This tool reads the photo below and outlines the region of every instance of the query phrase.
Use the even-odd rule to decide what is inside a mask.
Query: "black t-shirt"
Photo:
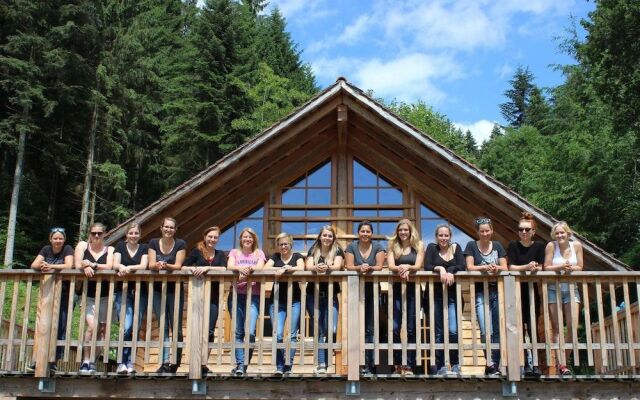
[[[511,265],[525,265],[533,261],[543,265],[545,257],[545,249],[546,245],[543,242],[537,241],[532,242],[531,246],[526,247],[519,241],[510,241],[507,250],[508,263]]]
[[[292,253],[292,256],[288,263],[285,264],[281,257],[280,253],[273,254],[270,258],[274,263],[274,267],[279,268],[283,267],[288,264],[295,267],[298,260],[300,259],[304,260],[303,256],[299,253]],[[279,305],[287,305],[287,300],[288,284],[286,280],[280,280],[279,291]],[[292,294],[293,292],[292,302],[299,302],[301,298],[301,293],[298,282],[294,281],[292,283]],[[271,294],[271,301],[273,301],[275,291],[275,287]]]
[[[73,256],[74,252],[73,248],[69,245],[64,245],[62,249],[59,253],[54,253],[51,245],[45,245],[38,254],[39,255],[43,256],[45,262],[52,264],[60,265],[65,263],[65,258],[70,255]]]
[[[43,257],[45,262],[49,264],[61,265],[65,263],[65,258],[68,256],[73,256],[74,252],[73,248],[69,245],[64,245],[62,249],[59,253],[54,253],[51,245],[45,245],[38,254]],[[63,293],[67,293],[70,287],[70,283],[67,279],[62,282],[62,289]]]
[[[425,255],[424,271],[433,271],[436,266],[442,266],[450,273],[454,274],[457,272],[466,270],[466,262],[460,245],[456,243],[453,243],[449,246],[455,246],[454,256],[450,261],[445,261],[440,255],[440,247],[435,243],[430,243],[427,247]]]
[[[102,254],[96,259],[94,257],[91,253],[89,249],[88,243],[83,256],[83,260],[87,260],[99,264],[104,264],[107,262],[107,258],[109,249],[106,245]],[[89,278],[87,288],[87,297],[94,298],[96,290],[97,285],[96,281],[96,277],[92,278]],[[107,276],[102,276],[101,291],[101,298],[105,298],[108,296],[109,286],[109,280]]]
[[[138,248],[135,254],[131,256],[126,246],[126,241],[122,241],[117,243],[115,247],[114,254],[118,252],[121,256],[120,264],[126,266],[137,265],[141,264],[142,257],[148,254],[148,244],[139,244]],[[129,292],[135,290],[135,284],[134,280],[130,276],[129,280],[130,280],[128,288]],[[143,281],[141,283],[141,293],[148,293],[147,282]],[[116,286],[116,290],[122,290],[123,283],[119,282]]]
[[[415,265],[417,258],[417,251],[412,247],[410,250],[409,254],[404,255],[403,253],[399,258],[394,258],[395,264],[397,266],[403,264]],[[401,282],[396,282],[393,284],[394,296],[398,296],[400,294],[401,286]],[[414,281],[407,284],[407,288],[413,292],[415,285]]]
[[[319,285],[319,296],[328,296],[328,282],[321,282]],[[307,284],[307,296],[312,296],[314,292],[315,285],[313,281]],[[335,257],[340,256],[344,258],[344,253],[342,249],[338,246]],[[340,287],[339,283],[335,282],[334,285],[334,295],[340,291]],[[309,250],[307,258],[312,257],[313,252],[315,247],[313,247]],[[319,256],[318,264],[325,263],[325,260],[323,256]],[[306,301],[310,301],[309,299]]]
[[[227,258],[224,252],[220,250],[216,249],[214,252],[214,256],[208,259],[203,256],[202,252],[198,248],[194,248],[189,254],[185,260],[183,266],[218,266],[226,268],[227,262]]]
[[[492,251],[486,254],[482,253],[478,247],[477,241],[469,241],[464,252],[465,257],[471,255],[474,259],[474,265],[488,265],[492,263],[499,264],[499,258],[506,258],[506,252],[500,242],[496,241],[492,241]],[[483,283],[475,283],[476,292],[483,292]],[[489,285],[495,285],[498,283],[489,281]]]
[[[180,250],[184,250],[186,247],[186,242],[181,239],[174,239],[174,245],[172,249],[169,253],[163,253],[160,249],[160,238],[154,238],[149,243],[149,249],[153,249],[156,253],[156,261],[164,261],[169,264],[175,264],[177,254]],[[153,286],[154,291],[162,292],[162,285],[161,281],[156,281]],[[167,284],[167,293],[171,293],[175,292],[175,283],[169,282]]]

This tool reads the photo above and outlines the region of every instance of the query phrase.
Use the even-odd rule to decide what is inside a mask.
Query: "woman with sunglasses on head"
[[[304,271],[304,257],[299,253],[293,251],[293,237],[289,234],[283,232],[276,236],[275,243],[277,250],[265,264],[265,270],[273,270],[277,280],[284,274],[296,271]],[[275,293],[275,286],[271,293],[269,313],[272,323],[275,323],[277,315],[276,336],[277,342],[282,344],[285,328],[285,321],[287,317],[288,299],[288,285],[283,279],[279,284],[278,306],[276,310],[274,301]],[[291,316],[289,314],[289,335],[291,344],[297,342],[301,309],[301,292],[298,282],[292,282]],[[275,376],[282,376],[290,373],[293,364],[296,348],[292,344],[289,359],[285,361],[285,350],[279,348],[277,352],[276,369]],[[289,365],[285,365],[288,361]]]
[[[244,344],[246,318],[249,318],[249,341],[254,344],[259,309],[260,293],[260,286],[258,282],[251,282],[250,287],[247,281],[250,275],[255,271],[262,270],[265,264],[265,254],[259,247],[258,236],[253,229],[247,227],[240,231],[238,248],[232,249],[229,253],[227,264],[227,269],[239,272],[238,282],[235,287],[237,294],[235,329],[235,359],[236,365],[230,373],[235,376],[244,376],[253,354],[253,349],[249,350],[248,359],[245,360]],[[233,307],[233,295],[228,295],[228,309],[231,314]],[[251,297],[248,311],[246,308],[246,304],[249,287],[251,288]]]
[[[507,253],[509,268],[512,271],[527,271],[534,273],[542,270],[545,256],[545,243],[533,240],[536,233],[536,221],[531,213],[522,211],[518,224],[518,232],[519,240],[512,241],[508,244]],[[531,339],[531,326],[536,323],[536,313],[532,316],[530,310],[531,301],[530,294],[530,287],[528,282],[520,282],[521,300],[521,307],[523,327],[523,334]],[[525,351],[524,357],[525,363],[523,371],[525,376],[530,377],[537,377],[542,374],[537,366],[533,366],[529,351]],[[540,303],[538,293],[538,285],[533,282],[533,300],[537,308]]]
[[[190,252],[185,261],[183,269],[190,271],[197,278],[204,279],[209,272],[226,270],[227,258],[223,251],[216,249],[220,234],[220,229],[217,225],[204,229],[203,236],[203,240]],[[211,289],[209,315],[208,342],[213,342],[215,338],[215,328],[218,317],[219,307],[219,283],[216,281],[211,281]],[[203,374],[210,372],[207,366],[208,357],[202,361],[206,362],[201,366]],[[209,349],[208,354],[210,353],[211,349]]]
[[[441,284],[434,285],[434,300],[435,338],[436,343],[443,343],[445,332],[443,307],[446,308],[448,319],[448,333],[450,345],[458,342],[457,305],[457,296],[455,282],[455,273],[466,270],[466,262],[460,245],[452,241],[452,230],[449,224],[439,224],[435,230],[435,243],[430,243],[427,247],[425,258],[425,271],[432,271],[439,274]],[[457,375],[461,374],[458,349],[449,349],[451,368],[444,364],[444,350],[436,350],[436,374],[445,376],[451,373]],[[445,303],[443,286],[447,285],[447,298]]]
[[[107,228],[101,223],[93,223],[89,228],[89,237],[88,242],[80,241],[75,249],[74,259],[76,268],[82,270],[88,279],[85,315],[87,326],[84,337],[84,341],[91,341],[94,329],[98,329],[97,340],[103,340],[106,332],[106,324],[109,301],[108,297],[109,283],[107,279],[103,279],[100,287],[101,295],[99,299],[95,298],[97,285],[95,278],[94,280],[95,271],[112,269],[114,247],[104,245],[104,235]],[[83,361],[80,368],[79,373],[84,374],[96,373],[96,363],[90,359],[90,346],[84,346],[83,351]],[[95,318],[96,311],[99,313],[99,322]],[[97,304],[100,310],[95,309]]]
[[[338,244],[335,230],[330,224],[322,227],[315,241],[307,253],[306,270],[315,272],[317,274],[325,274],[342,269],[344,253]],[[338,303],[337,296],[340,290],[339,283],[333,283],[333,298],[329,300],[329,285],[326,281],[319,284],[318,299],[318,343],[326,343],[328,335],[335,335],[337,329],[338,315]],[[306,291],[307,305],[307,311],[311,317],[312,325],[315,318],[315,283],[308,283]],[[317,359],[318,363],[314,371],[316,375],[325,375],[327,371],[328,349],[318,350]],[[333,310],[332,329],[329,333],[329,315],[328,308],[330,304]],[[313,334],[316,328],[310,328]]]
[[[544,270],[568,274],[574,271],[583,271],[583,248],[581,243],[572,240],[572,231],[565,221],[561,221],[553,225],[550,236],[556,239],[546,245],[545,252]],[[572,343],[573,320],[572,315],[578,315],[580,302],[580,296],[577,286],[574,291],[574,310],[571,309],[571,296],[569,283],[560,283],[560,299],[562,303],[562,310],[568,333],[565,337],[565,343]],[[548,295],[548,307],[552,331],[552,340],[557,344],[559,331],[565,327],[559,326],[557,305],[558,289],[554,283],[549,283],[547,287]],[[557,368],[560,375],[572,375],[571,371],[567,366],[566,364],[559,364]],[[571,350],[565,351],[567,361],[571,354]],[[560,352],[558,351],[556,360],[560,360]]]
[[[117,272],[118,276],[123,277],[127,276],[139,270],[143,270],[147,269],[148,263],[148,245],[138,243],[141,235],[140,227],[138,223],[134,222],[128,225],[126,229],[125,240],[118,243],[115,248],[114,253],[114,268]],[[123,339],[129,342],[132,338],[132,332],[134,316],[135,288],[135,282],[132,278],[128,283],[127,293],[123,293],[123,283],[118,283],[115,295],[116,317],[120,318],[122,306],[124,301],[125,313],[124,321],[120,321],[123,326]],[[123,347],[122,361],[118,366],[116,372],[119,374],[130,374],[135,372],[131,356],[131,347]],[[138,326],[141,326],[143,316],[146,310],[148,294],[148,288],[143,281],[140,286],[139,302],[138,307]]]
[[[384,248],[376,241],[371,240],[373,233],[373,226],[371,222],[367,221],[363,221],[357,226],[358,239],[349,244],[345,252],[345,266],[347,270],[356,271],[362,274],[366,274],[376,271],[382,270],[384,263],[386,254]],[[374,295],[373,283],[369,282],[365,284],[365,343],[373,343],[374,337]],[[364,376],[368,376],[376,373],[373,355],[373,350],[365,350],[365,364],[360,370],[360,374]]]
[[[169,337],[169,329],[179,342],[183,340],[182,327],[182,321],[184,301],[184,291],[180,290],[178,302],[178,315],[174,314],[176,284],[172,282],[167,283],[166,289],[165,307],[162,311],[162,284],[159,280],[153,284],[153,312],[157,320],[161,321],[161,313],[165,314],[164,337],[164,345],[160,351],[160,359],[162,363],[155,373],[175,373],[180,366],[182,353],[182,348],[178,346],[176,357],[176,364],[170,364]],[[174,237],[177,231],[176,219],[165,217],[160,228],[162,236],[151,240],[148,246],[148,253],[149,269],[156,271],[179,271],[182,267],[186,253],[186,241]]]
[[[424,254],[424,244],[420,239],[420,235],[412,222],[408,219],[403,219],[398,222],[393,236],[388,239],[387,262],[389,270],[397,274],[401,280],[408,282],[411,278],[411,274],[423,268]],[[406,283],[406,329],[407,343],[415,343],[417,330],[416,323],[416,306],[415,283]],[[393,285],[393,329],[394,343],[401,343],[401,334],[403,314],[402,284],[396,281]],[[393,352],[394,373],[409,376],[415,375],[413,370],[416,365],[416,350],[407,350],[407,364],[402,364],[402,352],[397,350]]]
[[[74,251],[70,245],[65,244],[66,238],[65,229],[60,227],[55,227],[50,230],[49,237],[49,244],[44,246],[40,251],[32,263],[31,268],[38,270],[44,273],[51,273],[67,269],[73,269]],[[64,340],[66,337],[66,331],[69,297],[74,295],[70,291],[70,284],[68,280],[62,282],[58,319],[57,340]],[[61,359],[63,354],[63,347],[59,345],[56,349],[56,360]],[[57,370],[55,362],[49,364],[49,369],[51,373]],[[27,367],[27,372],[35,372],[35,363]]]
[[[500,242],[492,240],[493,230],[492,221],[488,218],[480,217],[475,220],[475,224],[479,238],[477,241],[469,241],[464,252],[468,271],[479,271],[494,275],[507,270],[506,252]],[[475,301],[476,313],[481,334],[481,339],[484,344],[486,338],[485,334],[487,323],[489,324],[491,344],[500,343],[500,331],[499,308],[497,282],[491,281],[488,285],[488,293],[484,293],[484,284],[478,281],[475,285]],[[497,376],[501,374],[500,367],[500,349],[486,352],[487,365],[485,369],[485,375]],[[485,321],[484,305],[487,300],[489,304],[489,321]]]

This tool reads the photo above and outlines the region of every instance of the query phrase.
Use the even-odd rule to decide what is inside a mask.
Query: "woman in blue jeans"
[[[344,253],[337,243],[335,230],[331,225],[323,226],[316,240],[308,252],[306,263],[306,270],[312,271],[318,274],[324,274],[339,270],[342,268]],[[326,343],[328,334],[335,335],[337,327],[338,315],[338,305],[337,294],[340,289],[338,284],[334,282],[333,299],[328,299],[328,283],[324,282],[319,284],[318,303],[318,343]],[[317,359],[317,364],[314,373],[318,375],[326,374],[327,370],[328,349],[318,350]],[[307,284],[307,310],[313,323],[314,319],[315,305],[315,284],[311,282]],[[333,308],[333,314],[331,332],[329,332],[328,308],[330,301]],[[310,331],[315,333],[315,328]]]
[[[457,375],[461,374],[457,347],[458,337],[457,312],[457,302],[455,276],[457,272],[466,270],[466,262],[461,248],[459,244],[452,242],[452,230],[448,224],[439,224],[435,230],[435,242],[428,245],[425,258],[425,271],[432,271],[439,274],[441,284],[435,284],[434,299],[435,339],[436,343],[443,343],[445,334],[443,309],[446,307],[448,319],[448,332],[450,347],[454,345],[455,349],[449,349],[451,369],[444,362],[444,350],[437,350],[435,358],[436,364],[436,374],[441,375],[446,375],[450,373]],[[446,306],[443,297],[445,284],[447,288],[447,295]]]
[[[475,226],[479,237],[479,241],[469,241],[466,247],[464,253],[468,270],[484,272],[495,276],[501,271],[507,271],[506,251],[499,241],[492,241],[493,229],[491,219],[479,216],[475,221]],[[475,301],[476,313],[483,343],[485,342],[486,323],[484,309],[485,301],[489,300],[489,316],[491,344],[500,343],[499,314],[499,307],[497,287],[497,282],[493,281],[488,284],[489,293],[484,293],[483,282],[475,283]],[[500,350],[496,349],[486,353],[486,362],[485,375],[500,375]]]
[[[408,282],[411,278],[411,274],[423,268],[424,253],[424,246],[419,234],[412,222],[408,219],[403,219],[398,222],[393,236],[388,239],[387,262],[389,270],[397,274],[401,280]],[[416,306],[415,283],[406,283],[406,335],[408,344],[415,343],[417,330],[416,323]],[[403,309],[402,304],[402,284],[396,281],[393,285],[393,329],[394,343],[401,343]],[[414,369],[416,365],[416,350],[407,350],[407,364],[402,363],[402,352],[397,350],[393,352],[394,366],[394,373],[409,376],[414,375]]]
[[[292,282],[291,314],[287,317],[288,301],[288,287],[286,282],[282,281],[277,281],[284,273],[288,273],[296,271],[304,271],[304,257],[299,253],[292,251],[293,241],[293,236],[283,232],[276,236],[275,243],[277,250],[265,264],[265,269],[274,271],[278,293],[277,299],[278,303],[276,309],[275,298],[276,285],[271,293],[269,312],[272,324],[276,331],[277,343],[282,343],[286,319],[289,318],[289,335],[291,343],[297,342],[297,337],[299,328],[301,301],[301,292],[298,282]],[[290,373],[292,366],[296,350],[295,346],[291,344],[291,352],[289,357],[285,362],[285,349],[277,349],[275,376],[282,376]]]
[[[114,251],[114,268],[117,272],[118,276],[124,277],[138,270],[146,270],[148,263],[148,245],[138,243],[141,235],[139,224],[134,222],[128,225],[126,233],[125,240],[117,244]],[[135,282],[131,279],[128,283],[127,293],[123,293],[123,285],[119,282],[115,296],[115,302],[117,318],[120,318],[123,301],[125,308],[125,314],[124,321],[119,321],[123,326],[123,337],[125,341],[130,341],[132,337],[133,320],[135,295]],[[119,364],[116,371],[119,374],[130,374],[135,372],[131,356],[131,347],[124,347],[122,356],[122,360]],[[143,282],[140,286],[140,291],[138,311],[138,326],[142,326],[142,318],[146,309],[148,288]]]
[[[245,360],[244,348],[245,328],[246,318],[249,318],[249,338],[251,343],[255,343],[255,335],[258,316],[258,310],[260,298],[260,284],[252,281],[250,287],[247,280],[254,271],[263,269],[265,262],[265,255],[259,248],[257,235],[253,229],[246,227],[241,232],[239,238],[239,247],[230,251],[227,263],[227,270],[237,271],[239,274],[238,283],[234,286],[237,294],[235,328],[235,359],[236,365],[231,372],[233,376],[244,376],[252,356],[253,350],[249,350],[248,360]],[[233,311],[233,295],[228,295],[228,309]],[[251,297],[248,309],[246,304],[249,287],[251,288]]]
[[[185,266],[183,269],[191,272],[196,278],[203,279],[209,271],[226,271],[227,259],[223,251],[216,249],[220,234],[220,227],[214,226],[204,229],[203,236],[203,240],[190,252],[185,261]],[[209,313],[208,342],[213,342],[215,337],[215,328],[218,317],[219,305],[219,282],[211,282],[211,289]],[[201,360],[205,363],[201,365],[203,375],[209,372],[207,365],[208,358]],[[211,352],[209,348],[208,354]]]

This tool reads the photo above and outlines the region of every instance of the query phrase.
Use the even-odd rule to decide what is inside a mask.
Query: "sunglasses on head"
[[[65,228],[61,227],[54,227],[50,229],[50,233],[65,233]]]
[[[529,227],[519,227],[518,230],[520,232],[529,232],[533,229]]]

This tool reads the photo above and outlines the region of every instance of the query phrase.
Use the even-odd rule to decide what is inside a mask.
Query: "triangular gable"
[[[189,207],[179,208],[181,202],[199,192],[206,194],[207,185],[214,187],[216,180],[223,180],[242,164],[259,156],[264,160],[278,146],[272,146],[287,135],[301,141],[304,132],[313,132],[332,129],[331,124],[336,125],[336,111],[339,104],[345,105],[357,121],[362,121],[361,131],[375,131],[376,138],[386,134],[397,143],[402,143],[400,151],[410,152],[419,162],[414,162],[416,171],[429,163],[438,163],[445,166],[448,173],[456,176],[457,184],[463,186],[467,183],[481,189],[470,193],[482,193],[486,205],[490,201],[505,207],[498,216],[488,215],[501,220],[504,226],[516,227],[519,210],[528,210],[539,220],[540,231],[550,228],[555,221],[551,216],[533,205],[525,199],[416,128],[400,118],[343,78],[339,78],[336,83],[324,90],[291,114],[270,127],[144,209],[114,229],[109,234],[108,241],[113,242],[123,237],[128,223],[135,220],[142,225],[144,233],[155,230],[163,216],[173,216],[177,212],[189,214]],[[584,245],[586,257],[601,268],[624,271],[631,269],[581,236],[575,235]],[[504,238],[511,237],[504,227]],[[251,203],[245,207],[255,207]]]

